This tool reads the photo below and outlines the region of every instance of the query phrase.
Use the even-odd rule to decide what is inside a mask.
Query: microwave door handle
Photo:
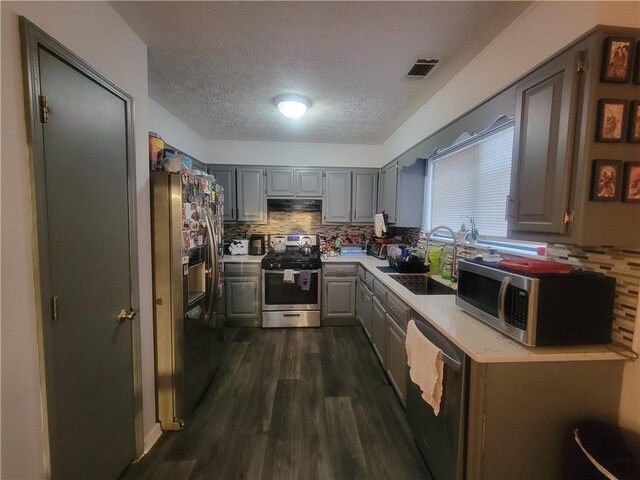
[[[502,281],[499,291],[498,298],[498,318],[502,323],[506,323],[505,309],[506,293],[508,287],[511,282],[511,277],[505,276]]]

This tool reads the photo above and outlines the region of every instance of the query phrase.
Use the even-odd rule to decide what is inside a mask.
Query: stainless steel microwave
[[[479,261],[460,260],[458,266],[458,282],[456,304],[467,312],[518,341],[529,346],[544,346],[602,344],[610,343],[611,339],[615,292],[615,279],[595,272],[577,271],[565,274],[527,275],[516,273]]]

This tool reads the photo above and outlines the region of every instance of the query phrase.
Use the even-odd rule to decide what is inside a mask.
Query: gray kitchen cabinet
[[[572,49],[516,84],[516,104],[510,201],[513,205],[508,228],[513,232],[520,231],[556,233],[565,233],[567,226],[565,215],[568,211],[571,164],[580,72],[577,64],[582,61],[583,52]]]
[[[407,365],[407,357],[405,344],[406,340],[406,332],[394,319],[391,315],[387,314],[386,319],[386,372],[388,377],[402,404],[406,406],[407,384],[407,376],[408,372]]]
[[[352,212],[351,219],[352,223],[369,224],[373,224],[373,218],[376,212],[378,175],[377,170],[371,170],[359,169],[352,172]]]
[[[261,324],[261,267],[259,263],[236,262],[225,263],[225,285],[224,300],[225,326],[256,326]]]
[[[237,207],[238,209],[237,220],[257,224],[262,224],[266,223],[267,217],[267,210],[265,184],[265,172],[263,168],[249,167],[237,167]]]
[[[289,197],[295,195],[295,188],[294,184],[295,180],[293,168],[268,168],[266,171],[266,184],[267,186],[266,190],[267,196],[282,197]]]
[[[356,314],[356,264],[341,264],[328,265],[323,265],[322,311],[322,317],[324,325],[357,325],[358,321]]]
[[[320,169],[311,169],[295,168],[295,195],[299,197],[323,197],[323,171]]]
[[[215,176],[217,183],[223,187],[224,201],[224,208],[223,221],[228,222],[232,222],[236,221],[237,208],[236,199],[236,168],[232,166],[212,165],[207,165],[207,171]]]
[[[325,192],[322,203],[323,215],[323,224],[337,223],[342,224],[351,222],[351,176],[352,172],[349,170],[325,170]]]
[[[609,98],[630,101],[638,98],[638,86],[631,83],[607,83],[600,80],[605,38],[609,36],[633,37],[636,43],[640,38],[640,30],[631,28],[598,27],[587,37],[547,61],[516,84],[517,97],[511,187],[507,213],[509,238],[538,242],[596,246],[605,245],[640,249],[640,230],[633,219],[640,218],[640,203],[620,201],[593,201],[593,161],[600,159],[616,159],[624,162],[635,161],[640,157],[640,144],[627,141],[616,143],[596,141],[599,118],[599,100]]]
[[[379,176],[378,211],[385,211],[388,216],[388,223],[392,224],[396,224],[396,206],[397,184],[397,174],[398,170],[397,161],[394,161],[381,169]]]
[[[383,368],[386,368],[386,311],[375,296],[373,300],[371,333],[373,349]]]
[[[372,313],[373,305],[372,300],[373,300],[371,292],[368,289],[363,281],[358,280],[358,294],[357,311],[360,322],[365,333],[370,340],[371,338]]]
[[[378,200],[377,212],[386,211],[388,215],[388,222],[398,227],[420,227],[424,220],[423,215],[426,163],[426,159],[407,156],[401,156],[380,170]]]

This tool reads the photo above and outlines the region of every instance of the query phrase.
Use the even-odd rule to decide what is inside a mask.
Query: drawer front
[[[225,277],[234,276],[258,276],[261,271],[261,265],[258,263],[225,263],[224,266]]]
[[[388,291],[386,287],[379,281],[375,281],[373,287],[374,285],[374,289],[373,291],[376,297],[382,305],[386,308],[387,308],[387,299]]]
[[[328,264],[324,264],[322,268],[324,277],[331,276],[356,276],[357,268],[357,264],[334,264],[332,265]]]
[[[395,295],[391,292],[387,292],[387,311],[399,324],[405,331],[409,320],[410,312],[410,308]]]

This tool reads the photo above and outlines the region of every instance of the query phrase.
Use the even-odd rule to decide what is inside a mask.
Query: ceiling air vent
[[[439,60],[433,59],[428,59],[430,60],[419,58],[421,59],[417,59],[415,63],[410,70],[405,76],[405,78],[420,79],[426,77],[429,72],[435,67]]]

